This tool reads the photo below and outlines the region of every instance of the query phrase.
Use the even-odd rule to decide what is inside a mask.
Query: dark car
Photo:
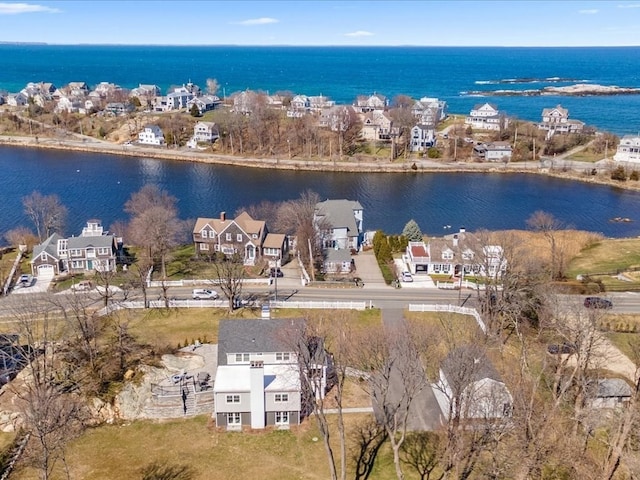
[[[275,277],[282,278],[284,275],[280,268],[271,268],[270,271],[270,277]]]
[[[566,342],[562,344],[551,344],[547,346],[548,353],[553,354],[572,354],[576,352],[576,345],[574,344]]]
[[[584,301],[584,305],[586,308],[599,309],[611,309],[613,305],[610,300],[599,297],[586,297]]]

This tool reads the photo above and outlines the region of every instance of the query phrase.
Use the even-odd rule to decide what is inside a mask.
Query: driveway
[[[353,257],[356,269],[356,275],[361,278],[364,284],[364,288],[378,288],[382,286],[387,286],[381,273],[376,259],[373,250],[369,250],[361,252]]]
[[[22,286],[16,285],[12,291],[12,293],[18,294],[39,293],[43,293],[47,292],[50,284],[54,277],[54,275],[41,274],[37,277],[34,277],[33,281],[31,285],[26,287]]]

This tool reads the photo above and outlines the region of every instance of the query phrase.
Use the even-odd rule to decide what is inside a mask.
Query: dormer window
[[[453,258],[453,252],[449,250],[447,250],[442,252],[442,258],[445,260],[452,260]]]

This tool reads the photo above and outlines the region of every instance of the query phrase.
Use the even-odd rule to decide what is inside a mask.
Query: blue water
[[[571,117],[616,134],[637,133],[640,128],[640,95],[593,97],[470,97],[460,93],[479,90],[540,88],[550,84],[558,86],[584,82],[640,88],[639,47],[530,48],[472,47],[253,47],[221,46],[212,47],[9,45],[0,45],[0,89],[17,92],[29,81],[49,81],[60,86],[72,81],[84,81],[91,85],[107,80],[131,89],[141,83],[156,83],[164,90],[191,80],[204,87],[206,78],[216,78],[221,86],[221,95],[246,89],[263,90],[272,93],[285,90],[310,95],[324,94],[341,103],[351,103],[357,95],[377,92],[392,98],[399,93],[414,97],[431,96],[446,100],[452,113],[467,113],[475,103],[490,100],[512,116],[531,121],[539,120],[543,108],[561,104],[569,109]],[[491,83],[483,83],[515,78],[548,78],[552,77],[573,79],[567,82],[507,85]]]
[[[470,230],[525,229],[527,217],[537,210],[550,212],[565,224],[584,230],[599,232],[612,237],[640,236],[640,193],[609,187],[525,174],[417,173],[339,173],[268,170],[95,154],[0,147],[0,197],[4,206],[0,211],[0,235],[18,225],[31,226],[24,214],[21,199],[35,190],[45,194],[57,194],[69,209],[68,234],[78,234],[88,218],[100,218],[107,227],[117,220],[128,220],[123,208],[130,194],[148,183],[157,184],[177,198],[181,218],[216,217],[221,210],[233,215],[240,207],[259,203],[263,200],[280,201],[298,198],[303,191],[310,189],[320,194],[321,198],[345,198],[359,200],[364,208],[364,227],[369,230],[381,229],[389,233],[400,233],[408,220],[414,218],[425,234],[442,235],[462,226]],[[613,223],[608,220],[615,217],[630,217],[636,221],[630,223]]]

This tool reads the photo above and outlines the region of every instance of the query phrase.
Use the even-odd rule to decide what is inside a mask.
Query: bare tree
[[[34,246],[38,242],[38,238],[34,235],[32,231],[26,227],[18,227],[5,233],[4,237],[10,245],[16,248],[20,245],[27,245],[27,251],[32,251]]]
[[[220,288],[228,300],[228,311],[232,312],[242,292],[243,283],[245,276],[245,269],[241,257],[237,254],[228,257],[220,252],[215,258],[212,264],[215,282]]]
[[[217,95],[218,92],[220,87],[218,82],[217,79],[213,78],[207,78],[206,81],[206,90],[208,94],[213,95]]]
[[[161,266],[161,272],[162,278],[166,278],[167,274],[166,267],[167,256],[169,252],[178,242],[183,230],[184,225],[180,222],[177,216],[176,199],[165,191],[161,190],[156,185],[145,185],[140,191],[133,193],[130,199],[125,203],[125,210],[132,215],[129,232],[134,243],[147,249],[150,257],[159,259]]]
[[[374,420],[369,420],[356,426],[352,438],[356,446],[354,449],[352,457],[355,464],[355,472],[354,476],[355,480],[365,480],[369,478],[373,470],[378,453],[380,449],[387,439],[387,434],[386,429]]]
[[[442,455],[441,448],[441,441],[438,433],[426,432],[415,432],[408,436],[402,448],[402,458],[403,462],[412,467],[418,473],[420,480],[441,480],[446,473],[440,472],[434,474],[439,464],[439,459]]]
[[[36,229],[36,233],[39,241],[42,241],[50,236],[53,232],[62,233],[67,213],[67,208],[61,204],[58,196],[54,194],[50,195],[43,195],[35,190],[33,193],[27,196],[22,199],[25,214],[30,218]]]
[[[529,228],[542,234],[549,244],[550,250],[550,264],[551,278],[555,280],[564,278],[566,263],[564,256],[564,245],[559,239],[559,232],[565,228],[561,221],[557,219],[552,215],[543,211],[535,211],[527,220],[527,224]]]

